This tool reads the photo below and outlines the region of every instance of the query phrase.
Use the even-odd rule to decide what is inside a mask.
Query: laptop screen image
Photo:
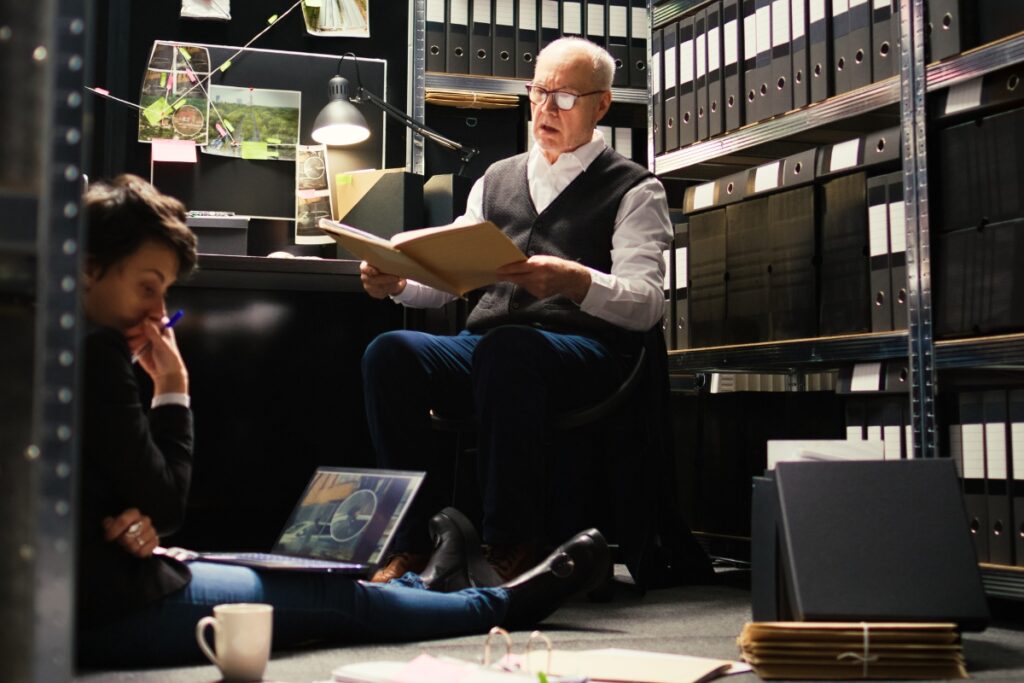
[[[273,553],[298,557],[371,565],[379,563],[423,478],[424,473],[360,469],[319,467],[312,478],[286,524],[273,549]]]

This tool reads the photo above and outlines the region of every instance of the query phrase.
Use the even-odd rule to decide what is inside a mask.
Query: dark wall
[[[228,22],[202,21],[180,19],[180,2],[141,2],[130,0],[97,0],[95,17],[96,47],[92,71],[95,84],[128,101],[137,101],[141,81],[154,40],[183,41],[220,45],[242,46],[265,28],[269,17],[282,14],[290,5],[287,0],[236,0],[231,7],[232,20]],[[387,60],[387,100],[405,111],[409,53],[408,42],[408,3],[404,0],[384,3],[370,2],[370,38],[321,38],[307,34],[299,7],[277,23],[251,46],[263,49],[341,55],[350,51],[361,57]],[[89,168],[90,177],[108,177],[126,171],[149,177],[149,146],[136,141],[138,111],[109,101],[97,100],[94,107],[92,158]],[[406,130],[402,125],[389,121],[387,127],[386,167],[404,167]],[[326,104],[327,82],[322,87]]]

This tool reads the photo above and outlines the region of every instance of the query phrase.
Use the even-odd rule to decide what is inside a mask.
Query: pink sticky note
[[[194,140],[184,140],[154,139],[151,144],[152,148],[152,159],[153,163],[160,162],[196,163],[197,159],[196,146]]]
[[[197,80],[196,76],[190,68],[186,68],[186,74],[188,78],[191,82],[195,83]]]
[[[309,189],[303,189],[297,191],[297,195],[301,198],[305,199],[309,199],[316,198],[318,194],[317,190]]]
[[[227,136],[227,132],[226,131],[218,121],[216,124],[215,122],[215,127],[221,137],[225,137]]]
[[[98,87],[94,87],[93,90],[97,93],[106,96],[110,95],[109,91],[103,88]]]

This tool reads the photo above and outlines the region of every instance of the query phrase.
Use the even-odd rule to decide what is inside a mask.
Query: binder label
[[[772,26],[773,30],[772,35],[772,46],[777,47],[790,42],[789,8],[789,4],[788,0],[774,0],[771,11]]]
[[[687,288],[688,284],[687,257],[688,249],[685,247],[680,247],[675,250],[675,260],[676,286],[677,290]]]
[[[905,206],[903,200],[901,199],[888,205],[889,214],[890,236],[890,242],[891,252],[895,254],[905,252],[906,248]]]
[[[594,36],[598,36],[603,38],[605,34],[604,25],[604,4],[588,3],[587,22],[587,34]]]
[[[505,26],[515,26],[513,0],[496,0],[495,9],[495,24]]]
[[[984,435],[981,423],[962,424],[961,429],[962,442],[963,474],[964,479],[985,479]]]
[[[996,480],[1007,478],[1006,442],[1005,437],[1005,423],[985,423],[985,443],[986,463],[988,478]]]
[[[468,0],[450,0],[450,23],[456,25],[468,26]]]
[[[738,59],[738,22],[734,19],[725,24],[723,29],[724,35],[724,62],[726,66],[736,63]]]
[[[714,201],[714,194],[715,182],[710,182],[695,186],[694,193],[693,210],[698,210],[713,205]]]
[[[535,31],[537,17],[535,0],[520,0],[519,28],[524,30]]]
[[[832,9],[833,19],[837,19],[841,18],[841,15],[849,11],[849,0],[832,0]]]
[[[631,38],[638,39],[646,39],[648,34],[648,17],[646,8],[642,7],[631,7]]]
[[[765,52],[770,50],[771,44],[771,13],[770,6],[765,6],[756,8],[756,17],[757,43],[759,52]]]
[[[848,168],[855,167],[858,161],[860,139],[859,138],[836,144],[832,147],[829,170],[833,172]]]
[[[887,9],[891,9],[891,0],[873,0],[873,10]]]
[[[428,0],[426,11],[426,19],[428,22],[444,24],[444,16],[445,4],[444,0]]]
[[[870,391],[881,391],[881,362],[872,362],[870,363],[858,363],[854,365],[852,375],[850,387],[851,392]]]
[[[665,90],[677,88],[677,80],[676,73],[678,61],[676,57],[677,46],[673,45],[665,48],[664,55],[665,68],[664,70]]]
[[[542,27],[546,29],[552,29],[557,30],[559,27],[558,15],[559,11],[558,0],[542,0]]]
[[[950,86],[947,93],[947,98],[944,113],[948,115],[978,107],[981,103],[983,78],[978,77],[967,81]]]
[[[628,37],[628,15],[626,6],[617,5],[609,7],[608,26],[608,36],[624,38]]]
[[[778,188],[780,161],[776,161],[756,168],[755,172],[754,193]]]
[[[616,127],[614,130],[614,149],[627,159],[632,159],[633,155],[632,148],[632,129],[624,127]]]
[[[686,40],[680,46],[680,69],[679,80],[680,84],[684,84],[691,83],[694,79],[694,59],[693,40]]]
[[[661,92],[661,60],[658,55],[654,55],[651,61],[650,67],[651,79],[651,92],[652,96]]]
[[[867,3],[868,0],[848,0],[849,4],[849,8],[853,8]]]
[[[825,19],[825,0],[810,0],[809,7],[809,17],[811,24]]]
[[[491,21],[490,11],[491,9],[489,0],[473,0],[473,19],[474,23],[485,23],[489,24]]]
[[[578,35],[582,33],[582,11],[580,2],[563,2],[563,34]]]
[[[708,62],[707,67],[709,73],[718,70],[720,66],[720,58],[721,52],[719,46],[719,29],[717,26],[707,31],[707,48],[708,52],[707,59]]]
[[[1011,455],[1013,462],[1013,469],[1014,479],[1018,481],[1024,481],[1024,423],[1012,423],[1010,427],[1011,441]]]
[[[707,55],[705,47],[706,43],[706,33],[702,33],[696,36],[695,44],[696,74],[697,80],[706,74],[706,67],[705,69]]]
[[[806,19],[805,14],[805,5],[804,0],[791,0],[792,36],[793,40],[804,36]]]
[[[889,250],[889,241],[887,225],[887,213],[885,204],[870,205],[868,210],[869,224],[869,251],[871,257],[880,256],[885,256]]]
[[[757,52],[756,25],[755,15],[752,13],[744,16],[744,56],[745,60],[755,60]]]

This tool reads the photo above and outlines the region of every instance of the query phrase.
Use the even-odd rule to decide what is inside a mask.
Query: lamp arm
[[[418,134],[442,146],[457,152],[462,163],[467,164],[479,153],[479,149],[463,145],[444,136],[410,117],[404,112],[383,100],[364,88],[359,84],[356,89],[356,96],[360,101],[365,100],[376,106],[392,117],[396,119]]]

